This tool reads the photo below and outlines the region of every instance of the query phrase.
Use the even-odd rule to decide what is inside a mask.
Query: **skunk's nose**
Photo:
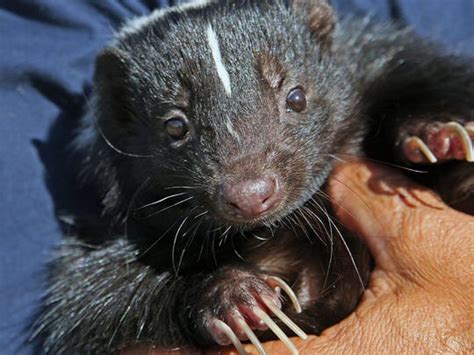
[[[234,184],[225,184],[221,190],[221,197],[227,208],[233,212],[237,217],[241,217],[249,219],[258,217],[270,211],[280,200],[279,187],[278,180],[272,176],[265,176],[258,179],[242,181]]]

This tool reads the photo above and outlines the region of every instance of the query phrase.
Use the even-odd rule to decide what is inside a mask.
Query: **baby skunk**
[[[390,25],[377,25],[365,20],[343,20],[336,24],[334,13],[324,0],[227,0],[206,1],[154,13],[127,24],[97,57],[94,94],[74,144],[81,159],[81,178],[96,187],[104,209],[92,224],[78,227],[77,232],[62,246],[53,267],[45,310],[37,323],[36,334],[43,336],[46,353],[113,353],[127,345],[149,342],[168,347],[191,345],[203,347],[232,343],[243,353],[240,341],[248,339],[259,347],[259,340],[280,337],[292,352],[297,352],[285,334],[316,334],[348,315],[356,307],[371,269],[371,259],[365,247],[334,222],[324,200],[324,184],[335,160],[362,154],[388,163],[418,166],[429,172],[423,182],[439,191],[448,202],[465,211],[473,211],[474,192],[472,140],[474,133],[474,71],[467,61],[444,55],[433,46],[418,39],[411,31]]]

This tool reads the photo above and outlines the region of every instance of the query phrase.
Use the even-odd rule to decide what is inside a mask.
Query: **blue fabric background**
[[[153,7],[170,5],[171,1],[147,0],[0,0],[0,214],[0,354],[28,354],[36,352],[32,344],[24,345],[26,329],[33,317],[45,288],[44,275],[45,267],[61,237],[61,230],[55,216],[55,211],[72,211],[86,208],[89,204],[83,192],[76,189],[71,179],[64,149],[71,136],[71,128],[80,115],[84,104],[84,92],[89,92],[95,54],[111,37],[113,31],[127,18],[148,13]],[[384,19],[395,18],[412,25],[421,34],[441,41],[453,50],[474,54],[474,0],[333,0],[339,11],[362,14],[369,13]]]

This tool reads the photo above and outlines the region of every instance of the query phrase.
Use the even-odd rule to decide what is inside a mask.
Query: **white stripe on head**
[[[228,96],[231,96],[231,86],[230,77],[228,72],[224,65],[221,54],[218,41],[216,34],[211,25],[209,25],[207,31],[207,36],[208,44],[211,50],[212,55],[217,71],[219,77],[224,87],[225,91]]]
[[[230,135],[234,137],[239,143],[240,141],[240,137],[236,131],[235,131],[231,122],[228,118],[225,123],[225,125]]]

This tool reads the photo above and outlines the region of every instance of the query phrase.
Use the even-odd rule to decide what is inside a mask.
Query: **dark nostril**
[[[241,181],[233,184],[224,184],[222,190],[222,200],[233,212],[242,217],[249,218],[255,218],[271,210],[276,205],[279,200],[278,188],[278,180],[273,176],[265,176],[258,179]]]
[[[273,195],[274,194],[271,194],[263,200],[262,203],[266,203]]]
[[[238,209],[239,209],[239,207],[236,203],[230,202],[227,203],[233,208]]]

